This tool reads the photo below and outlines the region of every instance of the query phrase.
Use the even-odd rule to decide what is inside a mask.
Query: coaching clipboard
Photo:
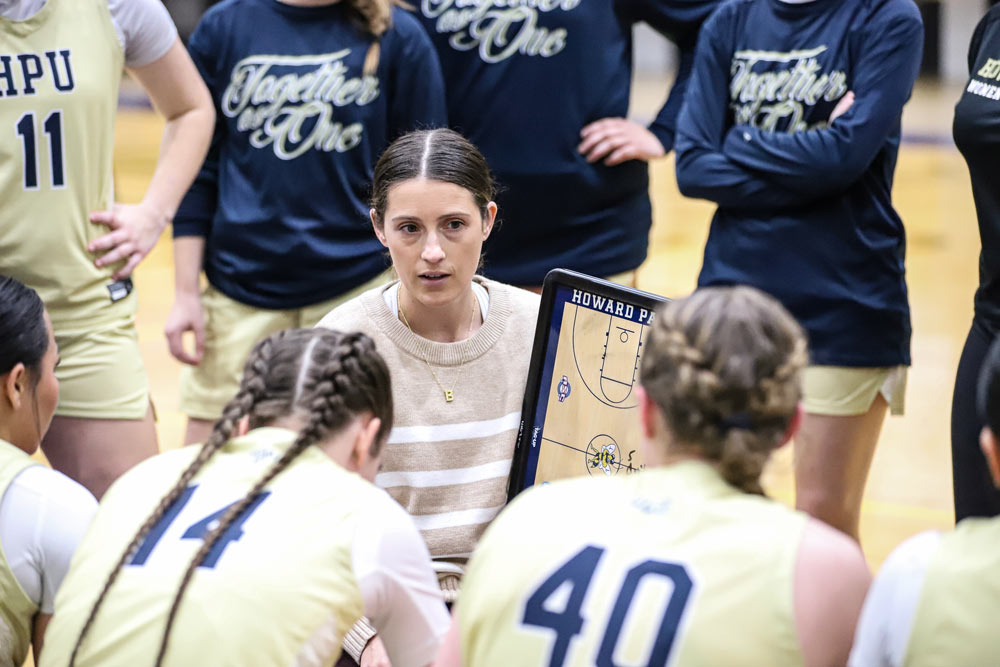
[[[638,404],[634,388],[638,378],[638,367],[648,330],[658,306],[665,302],[666,298],[567,270],[557,269],[548,273],[544,282],[522,410],[521,423],[509,482],[508,500],[532,485],[566,477],[627,474],[640,469]]]

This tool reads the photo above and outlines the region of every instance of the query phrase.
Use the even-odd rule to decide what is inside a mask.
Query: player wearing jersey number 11
[[[368,336],[318,329],[280,331],[257,344],[247,362],[240,387],[204,445],[166,453],[140,464],[110,488],[58,594],[41,667],[141,665],[332,665],[338,657],[343,635],[364,613],[373,622],[395,667],[429,665],[447,627],[447,613],[421,536],[404,510],[372,485],[394,417],[388,369]]]
[[[771,452],[790,440],[800,422],[801,373],[807,359],[805,339],[799,326],[777,302],[752,288],[708,288],[665,306],[653,324],[640,366],[639,410],[645,471],[627,476],[565,480],[534,488],[516,499],[490,526],[470,562],[452,626],[437,665],[646,665],[844,665],[870,575],[859,547],[847,537],[809,517],[763,497],[759,478]]]

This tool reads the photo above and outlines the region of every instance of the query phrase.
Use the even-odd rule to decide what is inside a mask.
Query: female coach
[[[329,313],[319,324],[344,330],[360,330],[371,335],[393,374],[396,420],[376,484],[386,489],[414,517],[434,560],[446,601],[456,600],[464,565],[488,523],[504,505],[538,308],[537,295],[476,276],[484,241],[493,231],[497,213],[492,177],[485,159],[471,143],[452,130],[431,130],[406,134],[388,147],[375,166],[371,214],[376,237],[388,249],[399,281],[369,291]],[[382,652],[371,628],[362,624],[349,634],[345,646],[356,661],[367,647],[366,662]]]

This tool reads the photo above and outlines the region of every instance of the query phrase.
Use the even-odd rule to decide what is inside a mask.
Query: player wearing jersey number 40
[[[395,667],[429,665],[447,628],[447,613],[421,536],[403,509],[372,484],[394,417],[388,369],[365,334],[302,329],[280,332],[261,341],[250,355],[238,393],[226,407],[209,440],[199,448],[176,450],[141,463],[111,487],[58,595],[40,667],[166,665],[332,665],[337,659],[344,634],[363,613],[377,629]]]
[[[667,305],[656,317],[640,367],[639,409],[645,470],[634,475],[559,481],[530,490],[511,504],[488,529],[469,565],[453,624],[437,664],[446,666],[643,664],[706,665],[832,665],[846,662],[869,574],[861,551],[850,539],[814,519],[763,497],[759,478],[770,453],[790,439],[800,421],[801,373],[806,361],[806,344],[800,327],[776,301],[751,288],[709,288]],[[530,558],[521,554],[530,544]]]

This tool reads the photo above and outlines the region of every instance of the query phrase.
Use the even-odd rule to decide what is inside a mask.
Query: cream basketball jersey
[[[806,517],[765,499],[748,496],[725,484],[708,464],[687,462],[617,478],[560,481],[530,490],[506,509],[488,530],[469,566],[458,607],[463,661],[466,666],[497,665],[799,665],[803,660],[795,627],[793,604],[793,572]]]
[[[268,485],[224,534],[194,575],[178,612],[166,657],[166,665],[252,665],[331,664],[339,653],[342,636],[363,613],[363,600],[352,568],[351,545],[365,507],[393,501],[383,492],[339,466],[318,448],[310,447]],[[208,463],[130,557],[101,608],[76,660],[77,667],[151,665],[161,639],[167,614],[182,575],[213,523],[258,480],[294,439],[293,432],[263,427],[230,442]],[[197,453],[194,447],[151,458],[122,477],[103,499],[93,525],[81,545],[56,600],[54,617],[46,635],[42,666],[64,666],[106,577],[134,534]]]
[[[0,202],[0,271],[36,289],[45,302],[58,334],[74,319],[94,326],[132,312],[135,299],[124,299],[125,285],[111,281],[112,268],[97,269],[86,243],[106,233],[107,229],[89,222],[89,212],[107,208],[113,200],[112,158],[118,89],[124,56],[110,17],[107,0],[49,0],[35,16],[20,22],[0,17]]]
[[[971,518],[962,521],[954,532],[943,534],[928,562],[903,664],[916,666],[947,665],[978,665],[997,664],[1000,659],[1000,636],[995,628],[1000,596],[1000,520]]]
[[[2,544],[0,544],[0,667],[20,667],[26,659],[31,641],[32,619],[39,608],[22,589],[11,570]],[[27,454],[7,442],[0,440],[0,499],[17,475],[29,466],[38,465]]]

